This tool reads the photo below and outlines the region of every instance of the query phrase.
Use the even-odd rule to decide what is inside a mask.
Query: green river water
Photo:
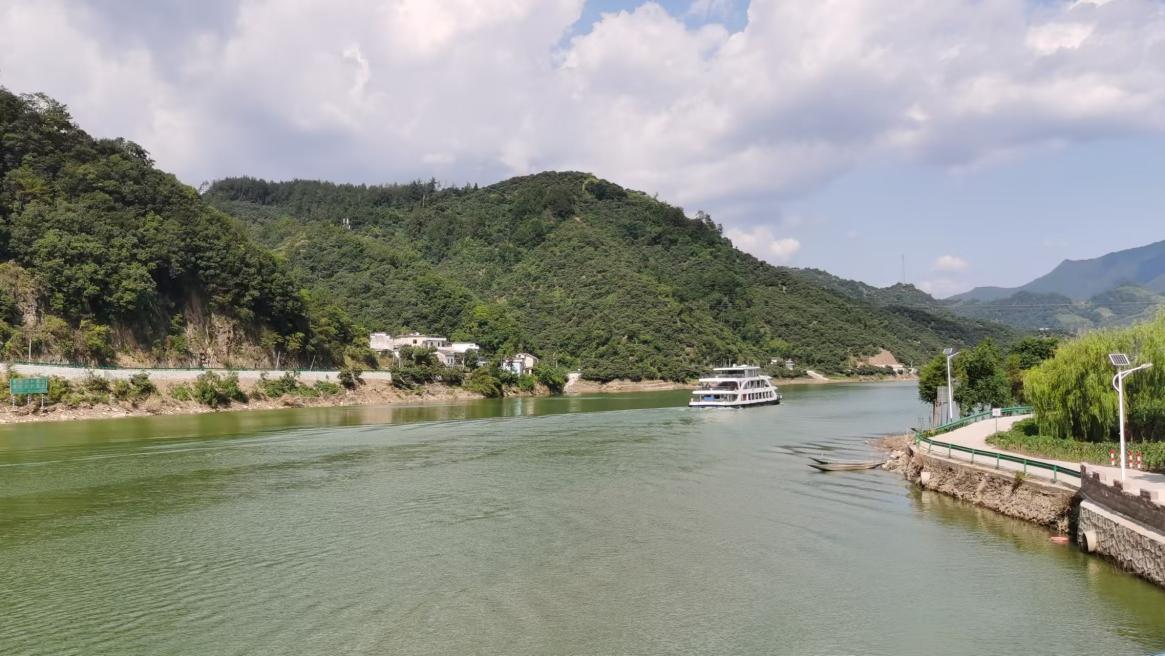
[[[1145,655],[1165,651],[1165,592],[1077,551],[1050,543],[1046,531],[933,494],[914,491],[895,473],[876,471],[820,474],[806,466],[807,455],[866,456],[868,438],[916,425],[924,412],[911,385],[789,387],[784,405],[746,410],[688,410],[685,392],[503,400],[420,407],[303,409],[0,427],[0,655],[11,655],[666,654],[1034,654]]]

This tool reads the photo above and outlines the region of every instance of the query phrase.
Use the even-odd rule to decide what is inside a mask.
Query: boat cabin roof
[[[740,366],[718,367],[711,369],[717,377],[730,377],[734,375],[740,375],[755,376],[759,372],[760,368],[755,366],[738,365]]]

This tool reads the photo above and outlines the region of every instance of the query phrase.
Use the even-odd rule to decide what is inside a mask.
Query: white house
[[[393,338],[385,332],[375,332],[370,334],[370,340],[369,338],[370,348],[374,351],[389,351],[394,350],[393,342]]]
[[[522,352],[505,359],[501,364],[501,368],[511,372],[516,375],[522,375],[530,372],[533,368],[537,366],[539,359],[535,356],[526,352]]]
[[[420,348],[430,348],[437,349],[451,347],[452,343],[445,337],[426,335],[416,332],[394,337],[382,332],[375,332],[370,334],[370,349],[377,351],[398,351],[405,346]]]
[[[474,342],[452,342],[445,337],[421,334],[418,331],[395,337],[383,332],[375,332],[370,334],[369,343],[372,350],[383,353],[391,353],[395,358],[399,358],[401,349],[405,347],[434,349],[437,360],[446,367],[464,366],[466,353],[471,350],[478,351],[480,347]]]

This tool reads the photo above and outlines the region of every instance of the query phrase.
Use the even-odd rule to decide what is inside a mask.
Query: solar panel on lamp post
[[[1128,356],[1123,353],[1113,353],[1108,356],[1110,363],[1119,369],[1113,379],[1113,386],[1118,394],[1119,437],[1121,481],[1125,481],[1127,460],[1126,451],[1124,391],[1123,379],[1135,372],[1153,367],[1151,362],[1129,369],[1121,369],[1130,366],[1131,362]]]
[[[946,358],[948,401],[948,423],[953,421],[953,391],[951,367],[951,360],[960,353],[953,348],[948,348],[943,349],[943,353]]]

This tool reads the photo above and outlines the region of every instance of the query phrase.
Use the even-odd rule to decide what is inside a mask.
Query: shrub
[[[528,374],[523,374],[518,377],[517,386],[521,391],[529,393],[535,391],[537,380],[534,375]]]
[[[466,379],[464,385],[465,389],[482,395],[491,398],[501,397],[503,394],[503,386],[498,377],[494,376],[488,368],[482,367],[472,372]]]
[[[363,370],[359,367],[355,365],[342,367],[338,374],[339,383],[346,389],[353,390],[363,383],[362,376]],[[395,379],[395,375],[392,377]]]
[[[195,382],[192,391],[194,398],[204,405],[214,408],[229,406],[233,402],[246,403],[247,397],[239,386],[237,373],[232,372],[224,376],[220,376],[212,371],[207,371],[198,377]]]
[[[57,376],[53,376],[49,378],[47,402],[51,404],[61,403],[68,394],[72,392],[72,385],[67,379]]]
[[[562,392],[565,387],[568,380],[568,373],[564,368],[539,364],[534,368],[533,373],[537,380],[544,385],[554,394],[558,394]]]
[[[1039,433],[1039,426],[1035,420],[1025,420],[1015,424],[1010,431],[999,433],[988,438],[987,443],[1005,450],[1031,455],[1072,462],[1082,462],[1108,466],[1110,450],[1119,453],[1119,442],[1091,442],[1046,436]],[[1129,453],[1141,452],[1145,468],[1154,471],[1165,471],[1165,442],[1129,442],[1126,448]]]
[[[114,398],[120,401],[128,401],[135,405],[151,396],[157,392],[155,385],[150,380],[148,375],[144,372],[135,373],[129,380],[115,380],[110,383],[110,392]]]
[[[313,387],[320,395],[327,396],[334,396],[340,394],[343,390],[341,385],[328,381],[321,380],[316,382]]]
[[[99,393],[108,394],[111,390],[111,384],[109,380],[103,377],[98,376],[89,370],[80,385],[81,390],[92,393]]]
[[[171,397],[179,401],[189,401],[193,399],[194,395],[192,387],[188,384],[179,384],[171,389],[170,392]]]
[[[266,398],[278,398],[285,395],[297,395],[303,386],[300,382],[298,372],[288,371],[282,374],[279,378],[273,379],[268,378],[266,372],[262,373],[255,389],[262,396]]]

